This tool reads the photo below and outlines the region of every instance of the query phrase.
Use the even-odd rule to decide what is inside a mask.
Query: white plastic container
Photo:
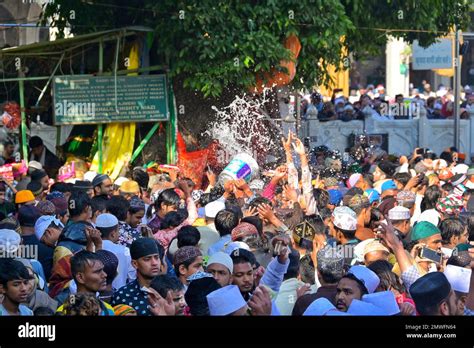
[[[251,156],[245,153],[240,153],[235,156],[232,159],[229,163],[219,175],[219,181],[222,185],[229,180],[243,179],[248,183],[254,179],[258,177],[259,171],[259,167],[255,159]]]

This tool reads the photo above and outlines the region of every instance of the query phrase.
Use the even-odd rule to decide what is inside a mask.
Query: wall
[[[410,155],[416,147],[422,147],[430,149],[439,155],[446,148],[453,146],[454,142],[454,120],[431,120],[421,115],[420,118],[409,120],[377,121],[370,120],[364,121],[352,121],[348,122],[338,121],[320,122],[317,120],[309,120],[305,122],[302,128],[302,137],[310,137],[311,141],[311,147],[322,145],[326,145],[331,149],[338,149],[342,153],[349,144],[349,138],[351,134],[359,135],[364,133],[371,134],[388,134],[388,143],[389,153],[399,155]],[[474,121],[468,120],[461,120],[460,125],[460,152],[466,153],[466,162],[470,162],[470,158],[474,155]]]

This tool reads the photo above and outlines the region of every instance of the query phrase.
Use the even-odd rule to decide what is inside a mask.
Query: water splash
[[[216,116],[212,122],[208,125],[207,130],[202,134],[219,141],[221,148],[217,155],[218,159],[220,163],[227,163],[235,155],[239,153],[247,153],[256,159],[259,164],[265,161],[265,155],[277,146],[276,145],[272,136],[272,128],[269,120],[269,116],[265,114],[264,108],[269,99],[267,97],[268,91],[265,90],[260,99],[244,94],[242,97],[237,95],[233,101],[227,106],[220,109],[214,106],[211,108],[216,112]]]

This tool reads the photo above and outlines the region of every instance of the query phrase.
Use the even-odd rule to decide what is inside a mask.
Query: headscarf
[[[137,315],[137,313],[135,309],[130,306],[124,304],[120,304],[113,307],[113,308],[115,316],[122,316],[133,315]]]
[[[71,268],[70,259],[74,255],[70,254],[63,257],[56,262],[53,267],[51,274],[52,274],[49,281],[49,296],[54,299],[62,290],[68,287],[70,283],[73,278]]]

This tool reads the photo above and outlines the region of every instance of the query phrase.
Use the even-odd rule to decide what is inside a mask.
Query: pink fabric
[[[350,188],[354,187],[359,180],[360,180],[361,176],[361,174],[357,173],[356,174],[352,174],[349,178],[347,184],[349,188]]]
[[[271,180],[264,189],[262,193],[262,196],[267,199],[272,200],[274,197],[277,185],[273,184]]]
[[[179,230],[183,227],[187,225],[192,225],[198,217],[197,209],[195,204],[191,197],[186,199],[187,204],[188,218],[182,223],[178,226],[170,230],[159,230],[153,235],[156,240],[160,242],[160,243],[167,251],[170,243],[172,239],[176,237]]]

